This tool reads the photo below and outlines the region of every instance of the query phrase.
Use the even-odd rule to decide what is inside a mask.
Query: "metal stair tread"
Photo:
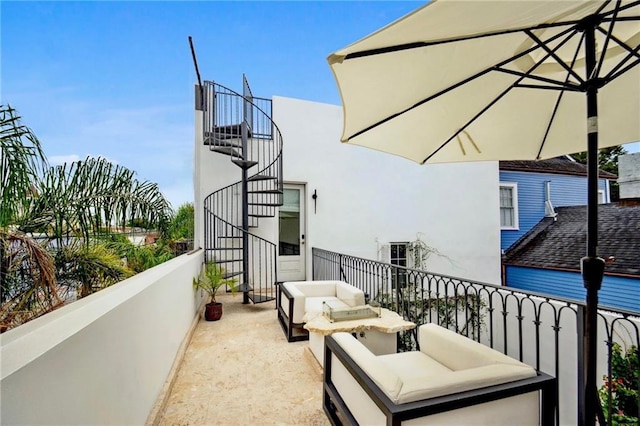
[[[232,162],[242,168],[247,169],[248,169],[258,164],[258,161],[244,160],[233,159]]]
[[[252,217],[256,217],[261,218],[259,217],[267,218],[275,216],[273,215],[263,214],[249,213],[248,216]]]
[[[252,190],[246,191],[250,194],[281,194],[284,192],[283,191],[276,189],[266,189],[262,190]]]
[[[213,137],[220,139],[238,139],[242,137],[242,124],[234,124],[219,126],[215,126],[213,132],[206,132],[205,137],[213,133]],[[252,137],[252,133],[251,129],[247,125],[247,137],[250,138]]]
[[[242,149],[241,143],[234,142],[230,139],[217,139],[213,136],[205,136],[204,141],[204,145],[216,147],[228,147],[233,148]]]
[[[246,180],[251,181],[272,180],[277,180],[278,178],[274,176],[273,176],[257,174],[252,176],[251,176]]]
[[[222,154],[231,156],[235,158],[241,158],[242,160],[243,156],[242,153],[236,149],[231,147],[220,147],[212,146],[214,147],[210,147],[210,151],[220,153]]]
[[[243,274],[243,271],[233,271],[231,272],[226,272],[222,274],[222,278],[225,279],[231,278],[239,275]]]
[[[237,291],[242,292],[249,292],[253,290],[253,288],[251,285],[243,283],[244,284],[239,284],[236,288]]]
[[[272,203],[258,202],[248,202],[248,205],[259,206],[264,206],[273,207],[280,206],[283,204],[279,202]]]
[[[276,299],[276,298],[272,296],[268,296],[260,294],[250,293],[249,298],[255,303],[262,303],[271,301]]]

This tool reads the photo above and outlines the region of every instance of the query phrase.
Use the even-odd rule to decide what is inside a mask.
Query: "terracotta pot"
[[[216,321],[220,319],[222,315],[223,311],[222,307],[222,303],[218,302],[213,302],[205,304],[205,319],[208,321]]]

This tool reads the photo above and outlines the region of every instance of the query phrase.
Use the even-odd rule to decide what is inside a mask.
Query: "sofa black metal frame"
[[[404,421],[493,401],[534,391],[541,391],[541,408],[540,421],[542,426],[550,426],[555,424],[555,415],[557,407],[557,379],[539,371],[536,377],[524,379],[513,382],[453,394],[399,405],[392,402],[389,398],[331,336],[325,336],[324,376],[323,381],[323,408],[330,421],[334,425],[357,425],[358,423],[351,413],[331,380],[332,354],[341,362],[372,400],[386,416],[388,426],[400,425]]]
[[[308,330],[304,329],[304,323],[296,323],[292,322],[294,305],[292,296],[281,281],[277,286],[278,287],[276,297],[276,305],[278,313],[278,319],[288,342],[302,341],[309,340]],[[285,312],[281,302],[283,296],[289,300],[288,307],[288,312]]]

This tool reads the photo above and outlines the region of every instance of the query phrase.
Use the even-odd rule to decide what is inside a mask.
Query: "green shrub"
[[[603,376],[604,384],[599,390],[599,395],[604,411],[605,417],[610,418],[612,425],[635,425],[639,424],[639,418],[637,417],[640,395],[638,391],[640,362],[639,361],[638,348],[632,345],[624,354],[622,348],[618,343],[613,343],[611,354],[611,376]]]

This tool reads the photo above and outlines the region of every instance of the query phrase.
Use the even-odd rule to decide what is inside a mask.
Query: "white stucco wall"
[[[194,320],[201,302],[201,295],[194,292],[191,278],[198,275],[203,258],[201,250],[172,260],[0,335],[0,403],[0,420],[1,424],[110,425],[144,424],[167,378],[178,350]]]
[[[431,257],[428,263],[430,271],[486,282],[500,283],[498,169],[497,162],[444,164],[423,166],[395,156],[339,142],[342,125],[342,107],[282,97],[273,97],[274,121],[282,132],[284,147],[284,182],[306,183],[308,272],[306,276],[311,277],[311,246],[377,260],[381,245],[391,242],[415,240],[417,233],[422,233],[426,242],[451,259]],[[315,190],[318,196],[315,214],[311,197]]]
[[[234,164],[233,164],[228,156],[210,151],[210,147],[203,144],[203,137],[202,126],[203,114],[200,110],[195,112],[194,168],[194,209],[195,213],[194,234],[194,248],[204,248],[204,220],[203,205],[205,198],[215,191],[228,185],[232,184],[241,180],[241,170]]]
[[[423,166],[395,156],[341,143],[339,139],[342,128],[342,107],[282,97],[273,97],[273,119],[283,135],[284,153],[283,169],[285,183],[301,183],[306,185],[307,228],[306,233],[307,277],[311,278],[311,248],[316,247],[377,260],[386,260],[381,254],[383,246],[391,242],[413,241],[420,232],[427,244],[445,254],[448,258],[431,257],[427,263],[431,271],[484,282],[500,283],[500,268],[498,174],[497,162],[445,164]],[[202,143],[200,113],[196,111],[195,171],[196,247],[202,246],[202,200],[214,190],[240,180],[240,171],[226,156],[211,152]],[[278,243],[278,223],[277,219],[260,219],[260,227],[251,232]],[[315,190],[318,195],[315,214],[311,197]]]

